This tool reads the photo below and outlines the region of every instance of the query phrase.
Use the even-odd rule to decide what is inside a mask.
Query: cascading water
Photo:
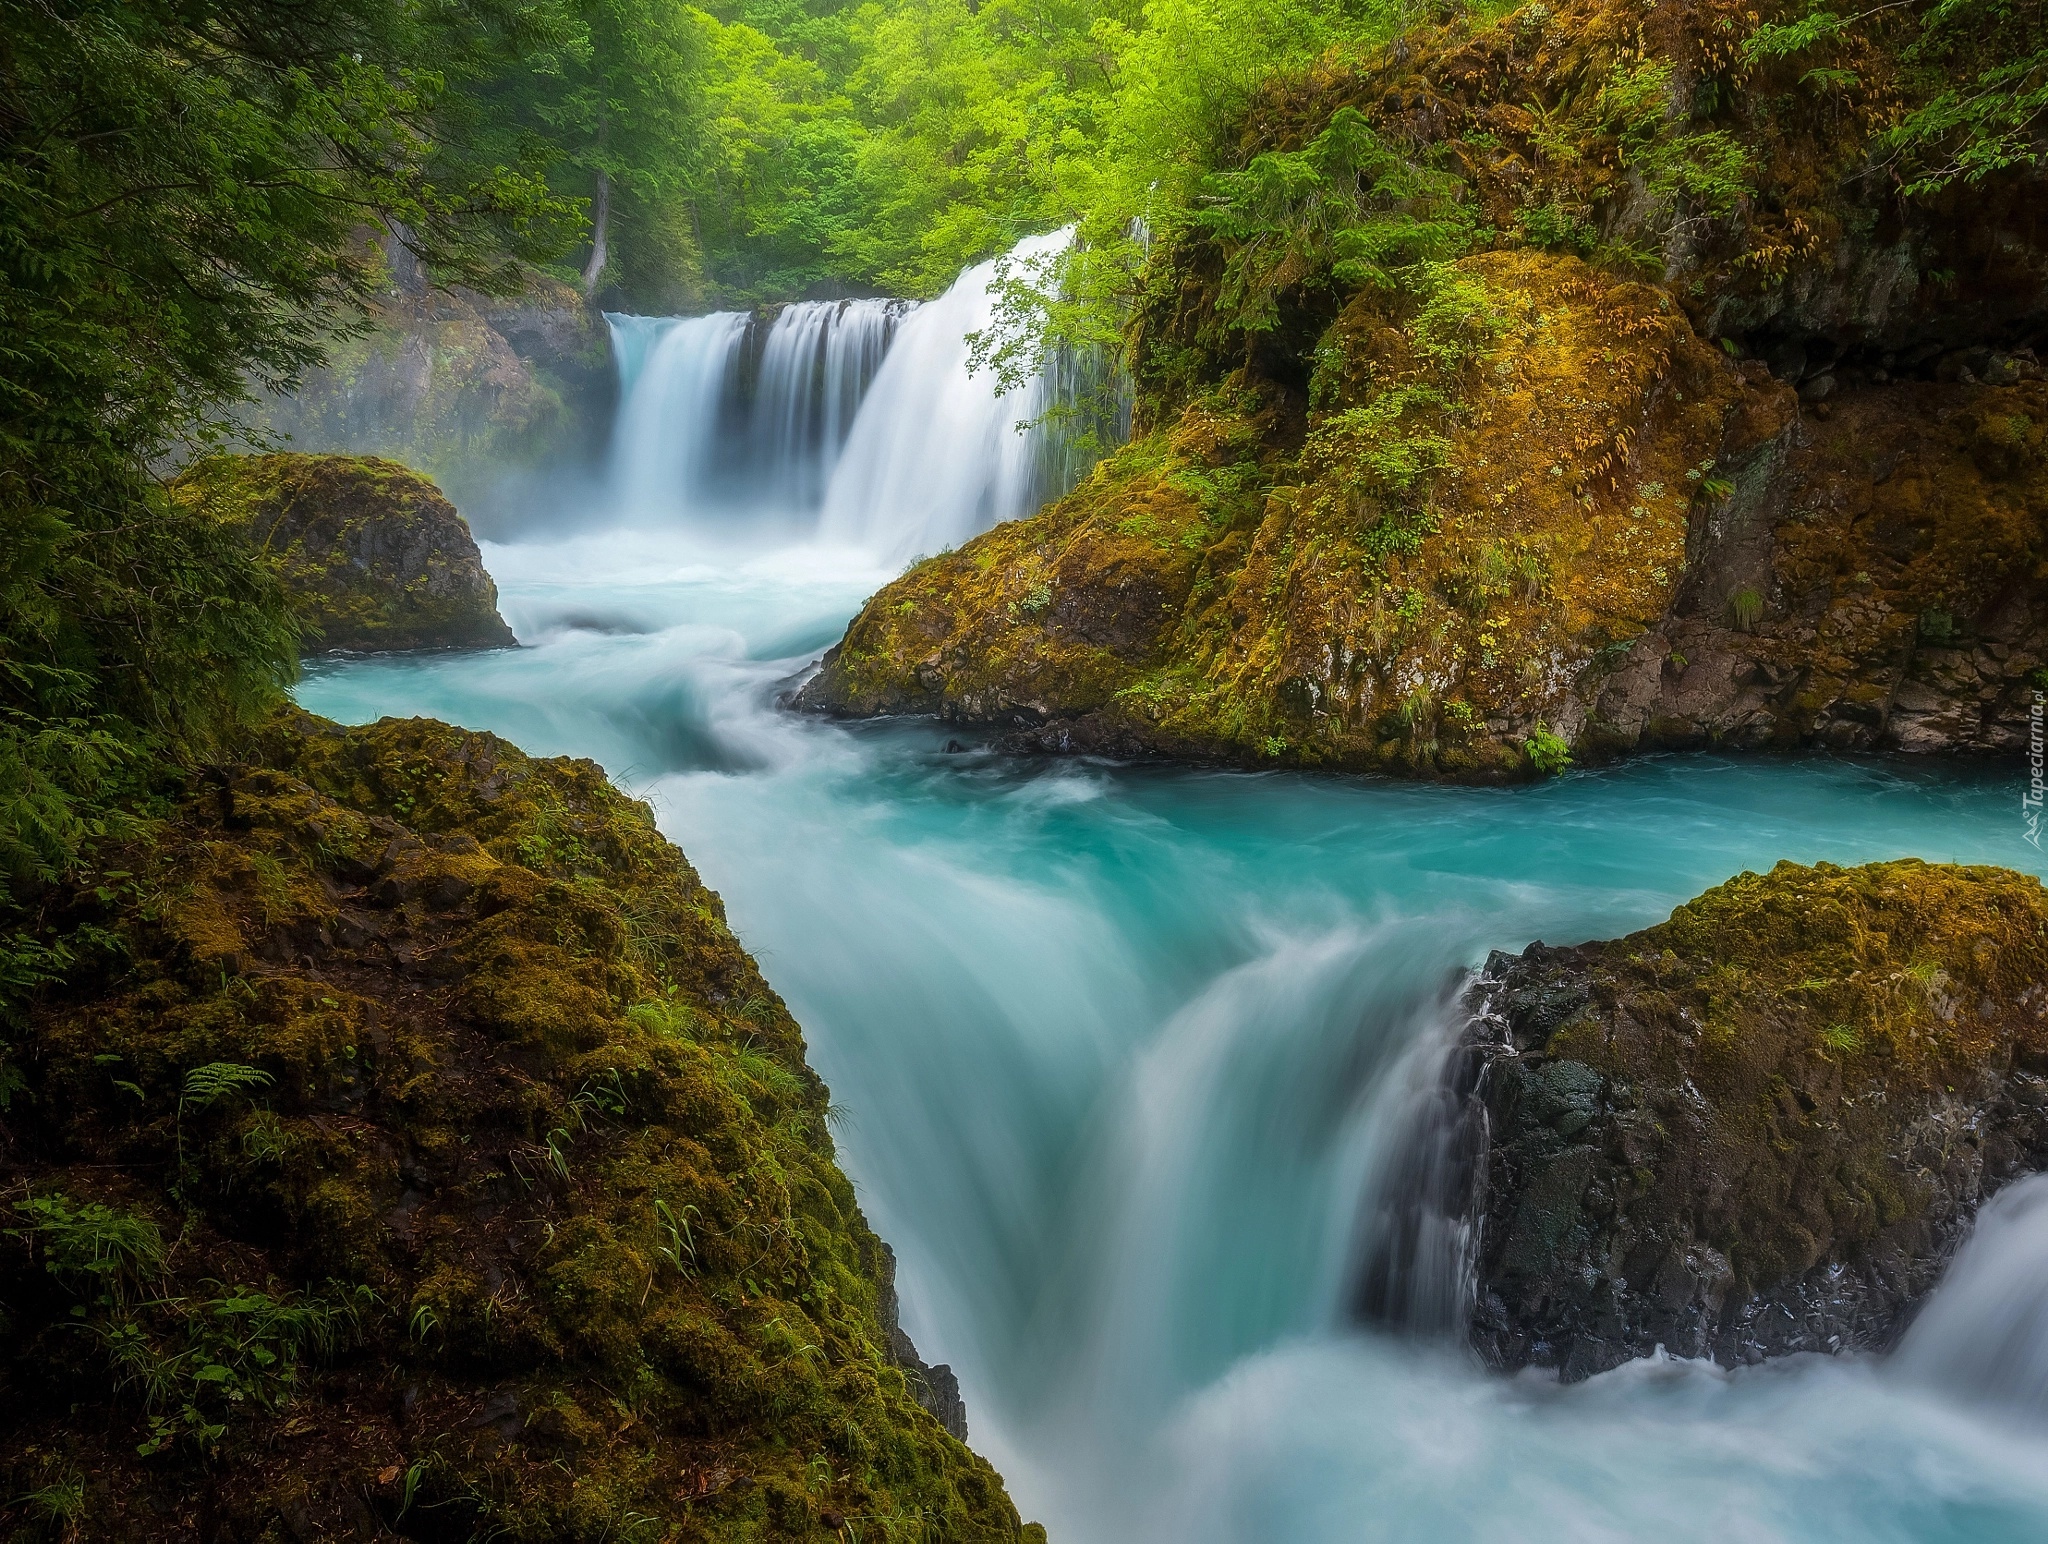
[[[1368,1149],[1357,1189],[1362,1197],[1347,1288],[1348,1308],[1362,1322],[1420,1336],[1449,1339],[1461,1336],[1472,1306],[1475,1260],[1474,1181],[1486,1146],[1485,1109],[1475,1096],[1481,1064],[1463,1031],[1472,1013],[1483,1007],[1446,1005],[1431,1032],[1420,1038],[1381,1088],[1373,1118],[1366,1123]]]
[[[770,326],[761,355],[752,404],[749,457],[758,469],[755,474],[788,508],[815,509],[821,501],[864,396],[880,368],[901,319],[917,309],[912,303],[889,300],[797,303],[783,308]]]
[[[1046,473],[1055,434],[1040,421],[1054,400],[1055,379],[1044,371],[1017,389],[998,394],[991,371],[973,372],[969,337],[996,322],[998,261],[969,268],[940,298],[907,317],[865,401],[826,494],[820,530],[825,538],[893,558],[950,547],[999,521],[1016,518],[1059,489]],[[1065,249],[1069,231],[1020,242],[1009,260],[1029,267]]]
[[[729,312],[684,319],[607,316],[622,382],[621,402],[614,434],[612,489],[619,508],[629,518],[644,520],[678,514],[702,497],[713,467],[720,425],[719,409],[747,323],[746,313]]]
[[[1972,1233],[1957,1254],[1943,1282],[1913,1324],[1896,1355],[1900,1374],[1967,1398],[2004,1406],[2037,1422],[2048,1423],[2048,1174],[2010,1184],[1982,1208]]]
[[[1004,264],[1040,265],[1066,248],[1069,232],[1026,239],[1009,256],[968,269],[938,300],[923,305],[886,299],[785,305],[765,324],[741,311],[680,320],[610,316],[623,400],[615,433],[612,487],[621,510],[633,519],[673,524],[708,515],[771,511],[792,531],[812,526],[823,541],[890,561],[956,544],[999,520],[1017,518],[1068,487],[1085,465],[1081,447],[1120,433],[1125,424],[1093,425],[1087,437],[1046,422],[1049,410],[1094,390],[1095,373],[1069,351],[1054,350],[1034,377],[1013,391],[998,392],[992,370],[974,371],[969,336],[996,318],[998,275]]]
[[[869,385],[880,367],[898,323],[915,305],[895,300],[854,300],[784,305],[767,321],[737,310],[684,319],[607,315],[622,393],[614,436],[612,494],[628,517],[661,522],[767,507],[786,514],[815,511]]]
[[[1511,790],[1026,762],[946,752],[948,730],[915,722],[846,727],[780,713],[773,702],[885,576],[884,553],[935,548],[993,516],[1013,448],[997,432],[1023,414],[965,373],[965,341],[916,331],[947,304],[962,331],[986,315],[986,278],[971,305],[956,294],[903,316],[833,477],[824,526],[871,544],[867,559],[756,520],[715,545],[696,521],[672,518],[484,552],[523,649],[318,666],[300,689],[307,706],[346,720],[425,712],[505,734],[532,752],[585,754],[654,803],[794,1012],[846,1118],[835,1138],[870,1219],[898,1251],[905,1323],[925,1354],[960,1373],[975,1443],[1059,1544],[1351,1544],[1376,1540],[2012,1544],[2048,1536],[2048,1476],[2039,1429],[1953,1398],[1915,1356],[1949,1368],[2018,1360],[1945,1335],[1939,1295],[1899,1361],[1807,1358],[1739,1372],[1650,1359],[1576,1385],[1485,1376],[1443,1335],[1462,1291],[1455,1046],[1461,983],[1491,947],[1624,934],[1743,867],[1923,854],[2039,870],[2002,776],[1888,762],[1661,759]],[[674,383],[630,404],[675,512],[680,459],[728,434],[747,365],[742,318],[614,325],[646,361],[673,347]],[[1979,1251],[1999,1279],[2027,1280],[1996,1228],[2024,1191],[1993,1203],[1954,1277],[1958,1321],[2007,1346],[2035,1347],[2034,1319],[1967,1307]],[[919,457],[960,503],[942,504],[919,482]],[[698,385],[694,418],[665,419],[652,403],[678,404]],[[803,358],[803,315],[789,323],[789,380]]]

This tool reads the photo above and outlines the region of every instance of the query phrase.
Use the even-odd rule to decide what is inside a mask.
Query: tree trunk
[[[594,296],[607,262],[607,233],[609,210],[609,182],[607,173],[600,169],[596,174],[596,185],[593,203],[593,248],[582,279],[587,296]]]

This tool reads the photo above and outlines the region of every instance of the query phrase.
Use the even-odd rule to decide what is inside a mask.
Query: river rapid
[[[964,335],[987,318],[985,269],[935,303],[789,312],[751,345],[742,319],[614,319],[626,387],[616,462],[602,487],[520,542],[483,544],[518,651],[331,661],[308,674],[299,700],[344,722],[418,713],[500,733],[532,753],[588,756],[655,807],[795,1013],[842,1112],[837,1140],[871,1220],[900,1256],[905,1323],[926,1357],[959,1374],[974,1442],[1061,1544],[1328,1544],[1363,1540],[2036,1541],[2048,1535],[2048,1193],[1992,1210],[1930,1312],[1894,1358],[1800,1358],[1734,1373],[1656,1358],[1565,1388],[1546,1375],[1488,1376],[1453,1345],[1409,1342],[1350,1325],[1345,1291],[1405,1097],[1428,1073],[1459,978],[1491,949],[1619,935],[1745,867],[1907,855],[2043,869],[2022,835],[2017,771],[1874,761],[1659,758],[1508,790],[1000,759],[928,722],[840,725],[792,716],[774,703],[903,559],[1032,508],[1059,458],[1012,427],[1043,404],[1043,382],[1000,401],[967,373]]]

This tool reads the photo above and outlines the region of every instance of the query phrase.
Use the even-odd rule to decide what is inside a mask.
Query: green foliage
[[[1584,214],[1555,202],[1526,207],[1517,215],[1517,226],[1523,238],[1532,246],[1584,256],[1590,255],[1598,245],[1598,232]]]
[[[653,1202],[658,1240],[656,1253],[680,1275],[686,1278],[696,1276],[698,1267],[695,1241],[689,1220],[691,1216],[702,1216],[697,1207],[686,1203],[679,1211],[672,1208],[658,1195]]]
[[[45,1524],[61,1539],[74,1538],[87,1513],[88,1504],[86,1481],[79,1471],[66,1465],[56,1476],[9,1500],[7,1504],[19,1508],[31,1522]]]
[[[1206,526],[1224,529],[1259,512],[1271,480],[1256,461],[1245,460],[1214,467],[1187,465],[1176,467],[1167,479],[1169,484],[1194,499]]]
[[[218,1442],[238,1407],[275,1411],[296,1391],[303,1367],[354,1343],[362,1331],[362,1313],[376,1301],[367,1287],[339,1288],[332,1298],[277,1295],[213,1283],[217,1295],[198,1300],[166,1297],[141,1305],[143,1311],[87,1326],[103,1348],[119,1387],[140,1392],[149,1420],[148,1435],[135,1451],[144,1458],[184,1440],[204,1449]]]
[[[1564,771],[1572,762],[1568,741],[1539,724],[1527,738],[1524,749],[1531,768],[1542,776],[1554,776]]]
[[[1862,1035],[1852,1026],[1844,1024],[1830,1024],[1821,1031],[1821,1040],[1828,1050],[1841,1054],[1853,1054],[1863,1049]]]
[[[1646,60],[1633,64],[1617,63],[1600,89],[1599,106],[1602,118],[1618,139],[1624,166],[1640,175],[1650,196],[1688,216],[1717,217],[1731,213],[1750,193],[1750,154],[1729,132],[1720,129],[1686,130],[1686,114],[1677,102],[1673,79],[1675,67],[1670,60]]]
[[[702,258],[689,214],[693,175],[701,171],[707,134],[702,85],[711,60],[707,37],[718,25],[694,9],[639,0],[539,0],[524,20],[524,47],[514,58],[487,67],[446,105],[453,131],[439,148],[437,164],[461,174],[509,164],[542,181],[556,200],[581,200],[590,214],[593,247],[578,274],[592,291],[628,295],[643,310],[681,309],[702,298]]]
[[[1304,457],[1307,465],[1332,468],[1341,486],[1356,500],[1380,498],[1399,504],[1448,462],[1452,442],[1439,426],[1439,412],[1450,404],[1442,391],[1428,385],[1410,385],[1387,389],[1363,405],[1331,415],[1317,424]],[[1389,550],[1412,551],[1420,545],[1422,530],[1404,525],[1381,539]],[[1387,529],[1384,521],[1375,531]]]
[[[1430,168],[1394,149],[1355,108],[1346,107],[1300,152],[1262,152],[1241,171],[1214,174],[1203,183],[1206,204],[1193,219],[1219,239],[1227,256],[1220,300],[1230,326],[1252,333],[1275,325],[1279,291],[1290,285],[1337,282],[1352,287],[1393,288],[1417,268],[1456,256],[1469,245],[1476,221],[1463,201],[1464,185],[1455,175]]]
[[[1937,0],[1917,15],[1917,33],[1898,44],[1890,4],[1876,4],[1849,17],[1817,6],[1788,20],[1761,23],[1742,43],[1747,61],[1789,60],[1805,65],[1800,83],[1824,91],[1859,85],[1858,74],[1827,62],[1853,41],[1872,37],[1915,75],[1918,100],[1879,137],[1877,149],[1901,162],[1907,196],[1930,194],[1957,181],[1974,183],[2003,170],[2039,166],[2047,154],[2037,127],[2048,108],[2048,12],[2038,0]]]
[[[1446,264],[1431,263],[1410,272],[1408,287],[1422,299],[1408,329],[1414,351],[1448,382],[1462,374],[1466,368],[1494,351],[1509,325],[1483,280]]]
[[[39,1250],[45,1270],[76,1296],[109,1307],[126,1307],[162,1276],[167,1252],[160,1230],[149,1220],[96,1203],[76,1205],[63,1195],[34,1196],[14,1204],[14,1210],[23,1220],[23,1226],[5,1230],[8,1236]]]
[[[999,331],[1036,360],[1041,330],[1066,349],[1114,348],[1118,313],[1154,238],[1181,229],[1200,200],[1200,180],[1227,158],[1228,129],[1275,71],[1307,64],[1332,46],[1369,44],[1392,34],[1399,8],[1373,0],[885,0],[810,6],[757,3],[644,15],[613,30],[647,29],[657,45],[614,70],[609,170],[616,186],[629,179],[699,240],[706,291],[741,300],[867,287],[911,295],[936,293],[965,265],[1004,252],[1022,236],[1079,223],[1083,240],[1052,275],[1028,276],[1035,296],[1019,296],[1024,325]],[[592,196],[597,119],[583,102],[583,77],[604,68],[592,0],[556,23],[573,41],[510,68],[484,92],[491,144],[536,155],[560,191]],[[663,117],[664,129],[627,145],[620,126],[649,92],[675,91],[688,108]],[[630,228],[620,233],[621,262],[639,240]],[[642,296],[641,280],[620,275],[621,293]],[[603,0],[625,17],[629,0]]]
[[[170,1254],[160,1230],[150,1220],[97,1203],[76,1204],[62,1194],[30,1197],[13,1205],[23,1224],[5,1231],[40,1255],[45,1271],[79,1303],[68,1322],[92,1338],[118,1388],[139,1393],[150,1433],[136,1451],[146,1457],[185,1437],[203,1448],[219,1440],[232,1407],[247,1405],[273,1410],[295,1389],[302,1363],[352,1344],[375,1297],[366,1287],[339,1287],[327,1298],[272,1294],[211,1281],[209,1296],[193,1299],[163,1290]]]
[[[2047,154],[2038,126],[2048,109],[2048,16],[2039,0],[1940,0],[1921,17],[1922,35],[1907,55],[1914,62],[1941,68],[1950,79],[1932,99],[1916,107],[1885,138],[1886,145],[1909,159],[1913,173],[1905,188],[1909,194],[1927,194],[1958,180],[1973,183],[2007,168],[2040,166]]]
[[[1496,349],[1508,325],[1484,282],[1448,263],[1416,262],[1401,271],[1400,279],[1411,314],[1405,333],[1416,363],[1405,379],[1374,385],[1365,402],[1316,417],[1304,448],[1302,470],[1337,495],[1362,522],[1361,545],[1376,558],[1416,553],[1437,525],[1427,497],[1431,484],[1451,458],[1450,418],[1456,412],[1466,372]],[[1334,382],[1342,373],[1342,350],[1329,344],[1328,380]],[[1326,405],[1336,395],[1335,384],[1325,384],[1320,395]]]
[[[296,669],[297,630],[273,581],[230,532],[169,506],[134,456],[92,422],[83,402],[64,404],[81,414],[70,443],[48,443],[65,429],[52,418],[6,442],[7,364],[0,360],[0,542],[28,527],[41,538],[15,547],[0,580],[0,869],[12,892],[53,879],[72,864],[83,847],[121,821],[121,800],[140,787],[161,755],[214,759],[239,728],[272,704]]]
[[[543,250],[567,213],[519,171],[479,164],[455,181],[437,174],[436,123],[446,79],[517,31],[518,14],[489,0],[426,8],[385,0],[310,9],[273,0],[202,0],[184,6],[67,0],[9,12],[0,102],[0,458],[0,875],[0,1009],[61,968],[65,944],[39,931],[30,899],[131,812],[166,766],[220,761],[249,723],[275,705],[295,669],[297,630],[276,587],[229,530],[169,506],[151,468],[219,435],[227,409],[254,384],[286,387],[381,283],[381,257],[361,236],[365,224],[396,228],[438,274],[497,291],[517,281],[513,252]]]
[[[224,1062],[214,1062],[190,1069],[183,1082],[179,1109],[204,1109],[230,1093],[268,1085],[273,1081],[268,1073],[250,1066]]]

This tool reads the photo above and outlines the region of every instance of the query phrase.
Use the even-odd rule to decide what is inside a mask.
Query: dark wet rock
[[[2032,876],[1907,860],[1852,869],[1781,864],[1767,875],[1743,874],[1677,910],[1666,924],[1611,942],[1494,955],[1473,990],[1465,1109],[1487,1134],[1470,1201],[1479,1239],[1469,1338],[1491,1366],[1553,1366],[1570,1380],[1656,1350],[1738,1366],[1789,1352],[1884,1348],[1899,1334],[1984,1198],[2048,1163],[2048,895]]]
[[[892,1361],[903,1371],[909,1391],[918,1404],[933,1416],[946,1431],[963,1443],[968,1437],[966,1409],[956,1376],[948,1364],[931,1365],[924,1362],[915,1344],[900,1324],[900,1306],[895,1285],[896,1262],[893,1249],[885,1243],[882,1247],[882,1282],[880,1313],[887,1335],[887,1350]]]

